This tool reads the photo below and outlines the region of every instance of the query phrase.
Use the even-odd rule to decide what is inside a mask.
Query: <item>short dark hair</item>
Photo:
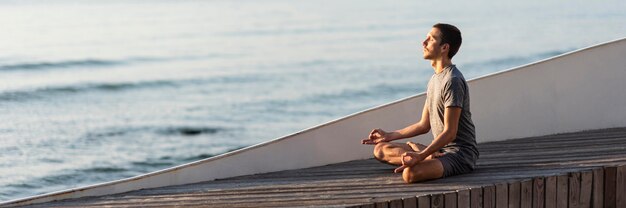
[[[448,57],[451,59],[458,51],[461,45],[462,41],[461,33],[460,30],[456,27],[452,25],[443,23],[438,23],[434,25],[433,26],[433,27],[439,29],[441,34],[441,38],[442,40],[441,44],[449,44],[450,49],[449,50]]]

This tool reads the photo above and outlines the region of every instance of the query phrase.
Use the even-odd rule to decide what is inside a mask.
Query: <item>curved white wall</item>
[[[476,125],[478,141],[483,142],[600,128],[626,126],[626,39],[621,39],[514,69],[469,81],[473,118]],[[424,93],[386,105],[359,113],[279,139],[215,157],[168,169],[117,181],[0,203],[4,206],[21,205],[70,198],[111,194],[146,188],[186,184],[236,176],[317,166],[359,159],[371,158],[372,146],[360,144],[360,140],[366,136],[372,128],[397,129],[415,122],[419,120],[425,97]],[[433,136],[429,134],[413,139],[423,143],[429,143]]]
[[[626,126],[626,39],[621,39],[613,42],[581,50],[515,69],[473,80],[469,83],[470,87],[474,120],[477,126],[477,134],[479,142],[491,141],[585,130],[594,129]]]

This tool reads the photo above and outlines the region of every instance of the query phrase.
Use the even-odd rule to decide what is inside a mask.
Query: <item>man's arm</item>
[[[419,153],[419,158],[425,158],[430,155],[436,152],[454,140],[456,136],[458,130],[458,126],[462,110],[462,108],[458,107],[447,107],[444,112],[444,128],[442,133],[436,138],[433,141],[426,149]]]
[[[386,132],[381,129],[375,129],[369,134],[368,138],[362,140],[362,144],[366,144],[373,145],[377,144],[381,142],[389,142],[395,140],[407,138],[415,136],[426,133],[430,130],[431,126],[430,125],[429,115],[429,111],[427,103],[425,103],[423,109],[422,117],[420,121],[416,123],[406,127],[402,129],[391,132]]]
[[[442,133],[436,138],[433,141],[428,147],[419,153],[415,152],[407,152],[402,155],[402,165],[393,172],[400,172],[405,168],[413,166],[418,163],[422,161],[430,155],[436,152],[455,139],[458,129],[458,124],[460,119],[462,108],[456,107],[447,107],[444,112],[444,128]]]
[[[408,138],[420,135],[429,132],[431,128],[430,124],[430,120],[429,111],[427,103],[425,103],[423,109],[422,116],[420,121],[416,123],[406,127],[402,129],[391,132],[394,136],[392,136],[393,140]]]

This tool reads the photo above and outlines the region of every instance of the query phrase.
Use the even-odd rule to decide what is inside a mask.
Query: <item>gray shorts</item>
[[[460,148],[462,149],[445,150],[443,156],[436,158],[442,163],[444,170],[443,177],[447,177],[461,174],[468,173],[474,170],[475,163],[478,158],[478,155],[472,151],[464,148]]]

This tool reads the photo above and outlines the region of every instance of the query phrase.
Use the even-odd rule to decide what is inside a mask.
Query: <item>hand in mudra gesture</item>
[[[412,148],[414,152],[420,152],[427,148],[426,147],[426,146],[409,141],[406,144]],[[437,151],[430,155],[425,158],[424,160],[432,159],[443,156],[444,154],[444,153]]]
[[[413,152],[406,152],[401,155],[401,157],[402,165],[394,170],[395,173],[398,173],[409,167],[411,167],[424,160],[434,159],[435,158],[443,156],[444,154],[440,152],[436,152],[432,154],[425,157],[421,154],[417,152],[419,152],[423,151],[426,147],[427,146],[417,144],[409,141],[407,144],[409,146],[415,151]]]
[[[399,173],[403,171],[406,168],[411,167],[418,163],[422,161],[427,158],[420,155],[419,153],[415,152],[405,152],[407,153],[403,153],[401,157],[402,165],[394,170],[395,173]]]
[[[377,144],[381,142],[387,142],[392,141],[391,134],[381,129],[374,129],[369,135],[367,139],[363,139],[362,142],[362,144],[366,144],[373,145]]]

